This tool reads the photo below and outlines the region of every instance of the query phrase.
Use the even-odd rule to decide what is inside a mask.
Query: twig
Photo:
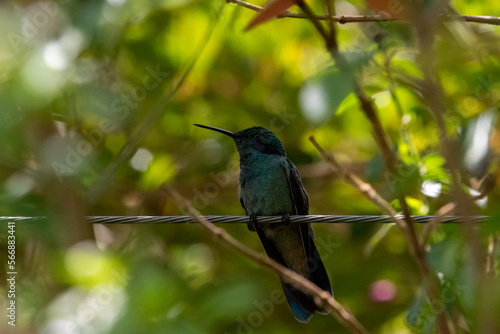
[[[407,222],[399,217],[396,212],[388,202],[380,196],[370,184],[364,182],[355,175],[346,169],[339,163],[337,161],[332,154],[325,151],[317,142],[313,136],[310,136],[309,139],[322,156],[335,170],[341,174],[345,181],[355,187],[362,194],[379,208],[383,212],[389,215],[400,229],[409,242],[410,253],[414,256],[418,265],[422,272],[428,274],[429,270],[425,260],[424,255],[419,249],[419,245],[413,238]]]
[[[435,218],[429,222],[427,226],[425,228],[422,236],[424,245],[427,245],[429,241],[432,232],[438,225],[441,221],[441,218],[452,213],[455,210],[456,206],[456,202],[449,202],[436,211],[435,216]]]
[[[380,205],[388,213],[393,217],[396,223],[401,230],[407,241],[410,252],[418,267],[423,280],[427,283],[427,295],[431,301],[438,297],[439,290],[439,283],[436,276],[431,273],[425,254],[424,247],[416,232],[409,208],[403,194],[399,195],[399,201],[406,220],[397,219],[391,206],[376,193],[372,187],[359,180],[352,185],[357,184],[359,189],[366,197],[369,193],[375,204]],[[367,97],[358,79],[356,77],[353,81],[355,93],[360,103],[361,108],[373,126],[376,141],[383,154],[387,169],[392,173],[396,173],[396,167],[397,159],[390,147],[388,139],[378,117],[373,100]],[[334,25],[331,25],[330,38],[323,35],[328,50],[336,62],[341,71],[349,74],[350,70],[349,64],[345,60],[339,49],[336,37],[336,30]],[[442,312],[437,314],[437,328],[439,333],[446,334],[450,332],[446,318],[446,314]],[[304,13],[315,26],[320,25],[319,21],[308,8],[306,4],[299,0],[294,1],[300,1],[300,7]],[[352,174],[346,173],[345,169],[341,168],[346,180],[355,181]],[[323,151],[312,136],[311,140],[318,150]],[[330,161],[335,161],[332,155]],[[337,163],[337,169],[341,166]],[[364,189],[369,191],[363,192]]]
[[[313,135],[308,138],[313,144],[325,160],[344,177],[345,181],[352,185],[368,199],[380,208],[382,212],[389,214],[400,229],[408,242],[410,253],[416,262],[422,277],[427,283],[427,292],[428,298],[432,301],[438,297],[439,285],[435,276],[431,274],[428,264],[425,258],[425,254],[416,239],[415,231],[410,229],[409,224],[397,216],[395,211],[388,202],[383,199],[370,185],[366,183],[350,172],[344,169],[342,165],[338,163],[331,153],[327,153],[317,142]],[[449,333],[449,329],[446,322],[445,314],[441,312],[437,314],[439,333]]]
[[[441,223],[445,220],[447,216],[451,215],[457,208],[457,202],[449,202],[436,211],[434,218],[430,220],[427,224],[424,229],[422,238],[423,240],[423,244],[426,245],[429,241],[430,236],[433,230],[437,227],[439,223]],[[471,198],[474,201],[480,200],[486,197],[491,189],[492,188],[486,188],[482,193]],[[471,217],[468,218],[471,219]]]
[[[327,12],[328,16],[328,21],[330,30],[330,34],[329,43],[328,49],[333,49],[338,51],[337,38],[336,34],[335,21],[333,18],[335,14],[334,0],[324,0],[325,2]]]
[[[403,220],[399,218],[397,213],[387,201],[380,196],[370,184],[364,182],[354,174],[344,168],[334,157],[331,153],[325,151],[316,140],[314,136],[310,136],[309,139],[321,155],[326,162],[328,162],[331,167],[343,177],[345,181],[354,187],[363,195],[374,204],[383,212],[389,215],[400,229],[406,234],[407,232],[407,226]]]
[[[360,104],[361,109],[365,115],[371,123],[374,131],[374,136],[377,143],[382,153],[385,162],[388,169],[392,172],[394,171],[395,162],[396,160],[394,154],[391,149],[387,137],[379,119],[377,115],[373,100],[365,95],[366,94],[360,85],[357,82],[355,85],[355,92]]]
[[[394,174],[396,171],[396,158],[389,145],[389,141],[378,117],[376,109],[373,100],[367,97],[358,79],[353,79],[354,90],[362,110],[371,123],[374,131],[375,139],[382,153],[388,170]],[[408,241],[414,245],[415,256],[421,259],[423,265],[426,261],[423,246],[418,237],[415,231],[414,225],[409,208],[406,202],[404,195],[400,195],[398,198],[406,220],[401,223],[408,226],[404,229],[408,232]],[[335,25],[330,24],[330,34],[329,38],[325,36],[324,37],[328,50],[336,62],[341,71],[349,74],[350,70],[348,63],[342,54],[339,49]],[[311,11],[303,11],[307,17],[312,21],[317,21]],[[328,13],[331,16],[333,12],[332,4],[326,0]],[[301,9],[309,9],[306,5],[302,3]],[[421,268],[425,271],[427,266]],[[319,24],[319,20],[315,25]]]
[[[342,15],[338,16],[324,15],[314,15],[316,19],[325,21],[330,20],[341,24],[352,23],[374,22],[395,21],[399,21],[398,19],[382,15]],[[494,25],[500,25],[500,18],[492,16],[457,15],[447,14],[441,14],[442,20],[451,21],[459,20],[467,22]],[[242,0],[226,0],[226,2],[235,4],[252,10],[258,12],[262,11],[263,7],[258,6]],[[308,19],[307,15],[299,13],[294,13],[286,12],[277,16],[280,18]]]
[[[390,147],[389,142],[377,114],[373,100],[367,97],[359,81],[360,80],[354,79],[353,82],[355,93],[359,101],[362,110],[371,123],[373,128],[376,141],[383,154],[386,165],[388,169],[391,173],[395,173],[396,167],[396,158]],[[295,0],[298,6],[302,9],[304,13],[314,25],[325,41],[328,50],[342,72],[349,74],[350,70],[348,63],[340,51],[337,38],[335,25],[332,24],[332,20],[330,20],[330,35],[325,33],[322,26],[310,8],[301,0]],[[408,226],[403,230],[408,231],[408,241],[414,243],[415,254],[425,262],[424,249],[417,236],[414,227],[409,208],[403,195],[400,195],[399,199],[406,221],[401,221],[401,224]],[[327,8],[330,18],[333,11],[333,7],[330,1],[326,0]]]
[[[396,158],[390,147],[388,139],[377,115],[376,108],[372,99],[367,97],[359,81],[355,78],[353,82],[355,93],[359,101],[361,108],[371,123],[373,128],[376,141],[383,154],[386,165],[389,171],[394,174],[396,171]],[[404,195],[399,195],[399,201],[405,217],[405,221],[400,219],[397,223],[405,235],[409,244],[410,250],[416,261],[424,278],[428,276],[430,271],[426,261],[424,248],[416,233],[410,211],[405,199]],[[327,36],[323,36],[325,40],[328,50],[336,62],[341,71],[349,73],[350,69],[348,64],[339,49],[336,34],[336,28],[332,23],[329,39]],[[300,8],[304,10],[304,14],[313,22],[315,26],[319,24],[312,14],[307,5],[301,2]],[[372,187],[372,191],[380,198],[376,201],[385,206],[385,211],[395,217],[394,211],[390,205],[377,194],[376,194]],[[330,14],[333,12],[329,5],[327,8]],[[315,145],[318,150],[320,145]],[[393,214],[386,210],[392,210]]]
[[[328,35],[320,21],[318,20],[312,11],[309,7],[304,1],[305,0],[294,0],[294,1],[298,7],[302,10],[304,14],[315,27],[318,32],[322,37],[325,41],[328,41],[329,39]]]
[[[494,253],[495,245],[497,242],[496,238],[497,239],[494,235],[490,235],[488,239],[487,259],[486,264],[486,274],[487,276],[491,276],[493,277],[495,273],[494,269],[495,265]]]
[[[462,15],[444,15],[445,19],[453,20],[455,19],[462,20],[466,22],[477,23],[495,25],[500,25],[500,19],[499,17],[489,16],[484,16]]]
[[[162,188],[173,198],[177,205],[185,210],[197,221],[210,231],[218,240],[231,247],[262,266],[270,268],[277,272],[280,276],[293,283],[295,287],[308,294],[314,296],[315,303],[319,306],[329,309],[334,317],[349,330],[353,333],[368,334],[368,331],[359,323],[357,319],[340,304],[333,297],[330,293],[321,289],[316,285],[307,279],[281,265],[275,261],[249,248],[228,234],[225,230],[214,225],[204,217],[185,199],[169,186],[163,184]]]
[[[346,180],[357,187],[361,192],[392,217],[401,230],[407,241],[410,252],[416,263],[427,288],[427,295],[430,300],[434,300],[438,297],[439,289],[439,283],[436,276],[431,273],[425,254],[424,248],[415,230],[414,223],[411,216],[410,211],[403,193],[398,198],[406,220],[397,219],[393,208],[384,200],[379,196],[371,186],[363,182],[352,174],[347,172],[331,155],[329,160],[343,175]],[[383,154],[387,169],[392,173],[396,173],[396,167],[397,159],[390,147],[388,139],[378,117],[373,100],[369,99],[366,95],[358,79],[355,77],[353,81],[355,93],[360,103],[361,108],[373,126],[375,138]],[[334,24],[330,25],[330,37],[321,31],[322,26],[307,5],[301,0],[295,0],[306,16],[314,25],[320,34],[324,39],[328,50],[336,62],[337,65],[343,73],[350,74],[350,67],[348,63],[340,52],[336,35],[336,30]],[[437,322],[436,326],[440,334],[447,334],[450,332],[445,313],[441,312],[437,314]],[[323,157],[326,157],[325,153],[311,135],[310,139],[319,151],[323,153]],[[329,9],[329,16],[331,16],[331,9]]]
[[[363,112],[370,121],[373,127],[375,139],[383,155],[386,166],[390,173],[395,174],[396,172],[396,165],[397,159],[389,145],[389,141],[378,117],[373,100],[367,97],[359,82],[355,82],[355,90]],[[421,268],[422,273],[429,273],[427,262],[425,257],[425,253],[423,245],[416,232],[409,208],[403,194],[400,194],[398,197],[405,219],[402,223],[406,225],[407,239],[410,245],[410,250],[413,250],[415,258],[421,259],[417,262]]]

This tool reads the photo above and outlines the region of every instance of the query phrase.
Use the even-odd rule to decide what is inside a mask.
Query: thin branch
[[[385,163],[387,168],[392,174],[396,174],[396,167],[397,159],[394,153],[390,148],[389,141],[378,117],[376,108],[373,100],[368,97],[360,83],[359,79],[355,79],[353,83],[355,92],[362,110],[370,121],[373,127],[375,139],[379,147],[383,154]],[[404,224],[405,228],[401,230],[406,233],[407,240],[410,245],[410,251],[414,256],[424,278],[429,275],[429,268],[425,256],[425,251],[423,245],[416,232],[410,210],[402,193],[398,198],[406,220],[401,220],[401,226]],[[328,50],[336,62],[341,71],[348,73],[350,69],[348,64],[339,49],[335,25],[331,24],[330,38],[324,37]],[[331,4],[327,8],[330,16],[333,12]],[[312,19],[311,14],[305,14]]]
[[[394,209],[376,193],[374,189],[369,185],[356,178],[353,174],[349,173],[338,163],[335,165],[335,160],[331,154],[329,161],[343,174],[346,180],[352,184],[357,185],[359,190],[366,196],[370,198],[394,219],[407,241],[410,253],[414,259],[427,288],[427,296],[431,301],[437,298],[439,293],[439,283],[436,276],[431,273],[425,254],[424,248],[415,230],[414,223],[411,216],[410,211],[403,193],[398,198],[404,214],[405,220],[398,219],[395,214]],[[390,147],[388,139],[378,117],[376,108],[372,99],[368,98],[361,85],[359,79],[354,78],[353,83],[355,92],[363,111],[373,126],[375,138],[383,154],[387,168],[392,174],[396,173],[397,159]],[[351,70],[349,65],[340,51],[337,39],[335,26],[331,25],[330,37],[320,31],[321,23],[313,14],[307,5],[301,0],[295,0],[306,16],[311,21],[321,34],[331,55],[342,73],[350,74]],[[436,326],[440,334],[447,334],[450,332],[445,313],[441,312],[437,314],[437,322]],[[325,158],[325,153],[313,137],[310,137],[311,141],[322,154]],[[331,9],[329,9],[329,16],[331,16]]]
[[[324,15],[314,15],[315,19],[326,21],[331,20],[340,24],[353,23],[375,22],[396,21],[400,21],[396,18],[393,18],[382,15],[342,15],[338,16]],[[450,21],[460,20],[462,21],[474,23],[496,25],[500,25],[500,17],[488,16],[460,15],[443,14],[441,16],[443,20]],[[227,3],[232,3],[252,10],[258,12],[262,11],[263,7],[255,5],[245,1],[239,0],[226,0]],[[286,12],[277,16],[280,18],[308,19],[307,15],[300,13],[294,13]]]
[[[320,21],[317,19],[313,12],[310,8],[304,1],[305,0],[294,0],[297,6],[302,10],[304,14],[314,26],[318,32],[323,38],[324,40],[328,42],[329,38],[329,37]]]
[[[362,194],[376,204],[380,209],[393,217],[396,224],[401,230],[407,241],[410,252],[416,262],[427,289],[427,296],[432,301],[439,297],[439,283],[436,276],[431,272],[425,256],[424,247],[417,234],[404,195],[400,195],[399,199],[406,221],[397,218],[393,208],[383,199],[379,196],[371,186],[365,183],[344,169],[336,161],[332,155],[328,155],[318,144],[313,137],[309,138],[327,161],[342,174],[346,181],[357,188]],[[388,170],[392,173],[397,173],[397,159],[389,144],[389,141],[377,115],[377,110],[372,99],[367,96],[358,79],[354,78],[354,90],[357,96],[362,110],[372,124],[376,141],[382,152]],[[342,72],[350,72],[349,66],[343,59],[338,47],[335,28],[331,23],[333,21],[331,8],[327,6],[328,14],[325,18],[330,22],[330,36],[326,35],[320,22],[320,17],[316,16],[302,0],[295,0],[296,4],[302,9],[304,16],[310,20],[323,38],[329,51]],[[427,94],[432,99],[429,104],[435,107],[436,121],[440,130],[441,147],[445,152],[449,145],[442,145],[448,143],[444,121],[441,114],[443,110],[442,100],[435,96],[442,96],[437,80],[429,80],[429,67],[423,69],[424,75],[424,87],[429,93],[438,89],[437,95]],[[436,326],[439,333],[446,334],[451,332],[444,312],[439,312],[437,316]],[[423,55],[430,56],[429,45],[424,45]],[[441,19],[461,19],[461,17],[447,15]],[[472,242],[473,253],[477,253],[476,243]],[[240,3],[240,0],[226,0],[230,2]],[[469,214],[464,205],[463,214]],[[451,168],[455,178],[455,168]],[[427,33],[430,29],[422,29]],[[465,199],[458,197],[457,201]],[[424,40],[419,34],[420,41]],[[420,64],[429,64],[424,61]],[[422,32],[417,28],[418,33]],[[471,225],[467,224],[470,230]],[[468,221],[467,216],[464,221]],[[462,19],[466,20],[472,17]]]
[[[396,169],[394,168],[396,160],[393,152],[390,147],[388,139],[377,115],[373,100],[367,96],[362,88],[359,83],[355,83],[355,92],[360,104],[361,109],[365,115],[371,123],[374,131],[374,136],[377,143],[382,153],[385,162],[388,169],[392,172]]]
[[[405,235],[407,234],[407,225],[403,220],[399,218],[397,213],[387,201],[381,197],[371,185],[363,181],[354,174],[344,168],[335,158],[331,153],[325,151],[316,140],[314,136],[310,136],[309,139],[327,163],[338,173],[343,177],[345,181],[354,187],[363,195],[380,209],[384,213],[388,214]]]
[[[168,193],[172,197],[179,207],[185,210],[197,221],[212,233],[218,241],[227,245],[249,258],[261,266],[273,269],[283,278],[305,293],[312,295],[316,304],[321,307],[329,309],[334,317],[352,333],[368,334],[368,331],[359,323],[357,319],[340,304],[333,297],[330,293],[321,289],[316,285],[307,279],[285,267],[273,260],[249,248],[228,234],[225,230],[214,225],[204,217],[193,207],[191,203],[179,195],[177,192],[167,185],[163,185],[162,189]]]
[[[399,219],[396,217],[394,209],[384,200],[379,196],[371,186],[358,179],[357,181],[354,175],[346,172],[338,162],[335,167],[343,172],[345,179],[358,186],[358,188],[365,196],[369,195],[369,198],[384,211],[393,217],[396,223],[401,230],[408,243],[409,250],[417,265],[423,280],[427,282],[427,295],[430,300],[437,298],[439,291],[439,283],[435,275],[432,274],[428,265],[423,245],[416,232],[409,208],[405,198],[402,194],[398,198],[406,220]],[[358,79],[355,78],[353,82],[355,93],[359,101],[361,108],[371,123],[374,130],[375,139],[383,154],[387,169],[392,173],[396,173],[397,159],[394,153],[390,148],[389,141],[378,117],[376,108],[372,99],[368,98]],[[327,48],[330,53],[335,60],[339,69],[343,72],[350,73],[350,68],[339,49],[336,34],[335,26],[331,26],[330,38],[324,37]],[[439,313],[437,316],[437,326],[439,333],[448,334],[450,331],[447,324],[445,313]],[[324,151],[314,139],[314,137],[310,137],[311,141],[322,154],[325,157]],[[311,15],[311,12],[303,12],[313,23],[318,20]],[[335,160],[331,154],[329,162],[335,165]]]
[[[435,218],[429,222],[427,226],[425,228],[422,236],[424,245],[427,245],[429,241],[431,233],[441,222],[441,217],[443,217],[450,214],[455,210],[456,206],[456,202],[449,202],[436,211],[435,216]]]
[[[384,156],[384,160],[388,169],[392,174],[396,174],[396,165],[397,159],[390,147],[389,141],[378,117],[376,108],[372,99],[368,98],[361,85],[359,79],[353,79],[354,90],[362,110],[371,123],[374,130],[375,139]],[[410,211],[404,196],[400,194],[399,201],[406,220],[401,223],[407,225],[406,231],[408,231],[408,241],[414,245],[415,256],[422,259],[422,264],[426,263],[423,246],[416,233]],[[339,49],[339,45],[337,39],[337,32],[332,20],[330,20],[330,36],[323,35],[328,50],[342,72],[349,74],[350,70],[348,63]],[[313,22],[315,26],[320,24],[306,5],[302,3],[300,7],[308,18]],[[329,0],[326,0],[327,10],[330,18],[334,12],[332,4]],[[422,269],[425,273],[428,271],[426,264]]]
[[[486,266],[486,275],[489,276],[494,277],[495,275],[495,247],[499,245],[498,244],[500,240],[499,236],[491,235],[490,235],[488,239],[487,257]]]
[[[337,49],[338,51],[337,39],[336,35],[335,20],[332,18],[336,15],[335,14],[334,0],[324,0],[325,2],[327,12],[328,16],[328,20],[330,31],[330,38],[329,38],[331,46],[330,45],[329,49]]]
[[[499,17],[489,16],[483,16],[463,15],[443,15],[443,17],[447,20],[461,20],[467,22],[485,24],[496,25],[500,25],[500,19]]]
[[[427,224],[424,229],[422,239],[423,237],[423,244],[425,245],[429,242],[430,236],[432,232],[438,225],[446,220],[446,217],[448,217],[456,210],[457,206],[457,202],[449,202],[436,211],[434,218],[430,220]],[[486,197],[492,188],[486,188],[478,195],[474,196],[471,198],[474,202],[482,199]],[[474,217],[468,217],[468,219],[472,219]]]
[[[389,141],[378,117],[373,100],[367,97],[363,89],[358,82],[355,82],[355,90],[363,112],[370,121],[373,127],[375,139],[383,155],[386,166],[390,173],[395,174],[396,172],[396,165],[397,159],[389,145]],[[429,272],[428,267],[426,263],[424,247],[415,230],[414,224],[409,207],[403,194],[397,196],[406,220],[402,221],[407,227],[406,229],[408,233],[407,236],[408,242],[413,245],[415,256],[420,259],[421,268],[423,273]]]
[[[379,208],[384,213],[388,214],[402,231],[409,243],[410,252],[414,257],[424,277],[428,278],[429,270],[424,254],[419,248],[419,244],[416,240],[415,231],[410,230],[408,222],[400,218],[400,217],[388,202],[380,196],[370,184],[366,183],[349,171],[344,168],[334,157],[331,153],[325,151],[314,138],[314,136],[310,136],[309,139],[322,156],[335,170],[341,174],[345,181],[355,187],[362,194]]]
[[[345,181],[353,186],[368,199],[380,208],[382,212],[390,215],[396,224],[401,230],[409,246],[410,253],[416,262],[422,277],[427,283],[427,293],[429,300],[433,301],[438,298],[439,293],[439,284],[435,276],[431,274],[425,255],[416,239],[415,231],[410,228],[414,227],[398,217],[395,211],[388,202],[383,199],[373,188],[372,186],[364,182],[352,173],[345,169],[334,157],[331,153],[327,153],[317,142],[313,135],[308,138],[313,144],[325,160],[344,177]],[[446,334],[450,332],[446,322],[445,314],[441,312],[437,315],[439,332]]]

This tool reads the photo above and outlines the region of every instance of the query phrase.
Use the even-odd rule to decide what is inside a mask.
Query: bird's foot
[[[290,214],[286,213],[282,216],[281,220],[282,224],[285,224],[283,225],[288,226],[290,223]]]
[[[251,213],[249,219],[249,223],[247,223],[247,228],[248,226],[249,231],[255,232],[256,231],[255,227],[257,223],[257,215],[253,213]]]

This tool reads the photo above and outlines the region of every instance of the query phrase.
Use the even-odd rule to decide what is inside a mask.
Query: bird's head
[[[262,127],[253,127],[234,133],[226,130],[204,125],[194,124],[196,126],[219,132],[224,134],[233,138],[240,156],[246,155],[256,151],[265,154],[271,154],[283,156],[287,156],[281,142],[274,133],[267,129]]]

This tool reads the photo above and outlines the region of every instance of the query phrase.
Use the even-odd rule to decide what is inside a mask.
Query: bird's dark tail
[[[312,234],[310,234],[310,249],[312,256],[308,256],[308,263],[309,271],[311,276],[309,279],[320,288],[328,292],[333,296],[333,294],[330,281],[326,270],[319,254],[312,239]],[[324,314],[328,314],[330,312],[316,306],[316,310],[320,313]]]
[[[282,281],[282,285],[290,308],[294,316],[299,322],[306,323],[311,319],[312,315],[317,312],[328,315],[329,311],[319,307],[316,305],[312,296],[308,295],[297,289],[292,285]],[[330,281],[325,268],[314,243],[312,243],[311,248],[312,254],[313,256],[308,258],[308,263],[310,275],[309,280],[323,290],[327,291],[332,295],[333,295]]]
[[[297,321],[303,323],[307,323],[315,312],[317,308],[311,296],[305,294],[299,290],[295,289],[291,284],[286,283],[282,280],[281,282],[287,301],[292,312]]]
[[[316,305],[313,297],[299,290],[289,283],[282,280],[281,281],[284,292],[290,308],[294,316],[299,322],[306,323],[310,320],[313,314],[317,312],[325,314],[329,312],[321,308]],[[312,233],[303,234],[303,242],[306,250],[308,270],[309,274],[306,278],[310,280],[320,288],[329,292],[333,295],[330,282],[325,268],[317,250],[314,244]],[[283,265],[293,270],[284,260],[273,241],[267,237],[262,228],[256,225],[256,230],[259,236],[268,256]]]

